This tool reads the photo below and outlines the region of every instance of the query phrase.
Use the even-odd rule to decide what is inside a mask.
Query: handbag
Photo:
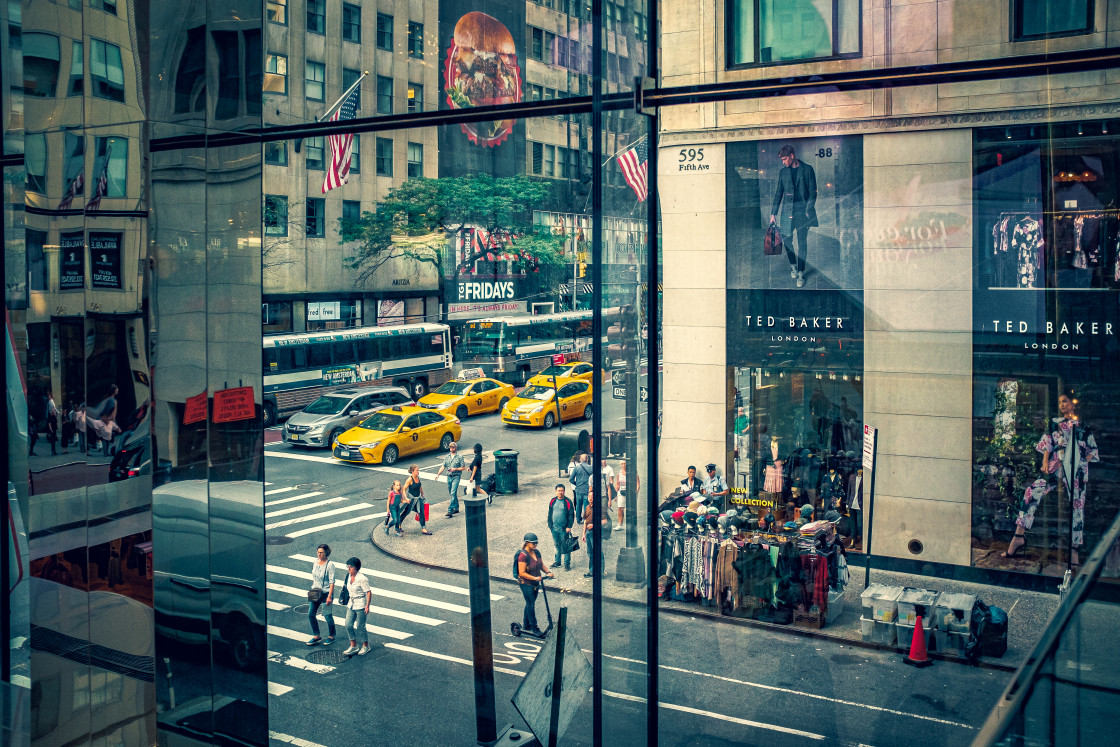
[[[580,543],[577,537],[571,534],[568,534],[565,541],[564,553],[572,553],[580,550]]]
[[[350,597],[348,589],[346,584],[344,582],[342,590],[338,598],[339,603],[343,606],[348,606],[350,601]]]
[[[764,255],[771,256],[782,254],[784,251],[784,242],[779,229],[776,223],[770,223],[767,228],[764,235]]]
[[[307,593],[307,597],[310,602],[315,603],[319,602],[323,597],[323,591],[320,589],[310,589]]]

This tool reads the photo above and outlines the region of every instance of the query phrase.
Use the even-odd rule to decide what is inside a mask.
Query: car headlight
[[[315,426],[310,428],[306,433],[311,434],[321,433],[324,429],[325,425]]]
[[[365,444],[363,444],[358,448],[365,449],[371,449],[375,448],[382,443],[378,440],[377,442],[373,442]]]
[[[537,414],[541,412],[545,409],[544,406],[539,406],[528,413],[529,415],[533,415]]]
[[[437,409],[449,409],[455,404],[452,400],[447,402],[441,403],[437,405]]]

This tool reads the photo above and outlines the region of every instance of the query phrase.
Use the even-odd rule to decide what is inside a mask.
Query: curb
[[[842,643],[853,647],[897,653],[902,653],[897,647],[845,638],[791,625],[781,625],[745,618],[732,617],[699,610],[690,610],[659,606],[655,609],[660,614],[664,613],[682,617],[705,617],[715,622],[789,634],[806,638]],[[410,558],[382,547],[374,538],[375,532],[371,531],[369,540],[375,549],[387,556],[400,561],[427,568],[449,572],[465,576],[469,571]],[[1017,672],[1019,667],[992,661],[981,660],[975,667],[1009,673]],[[929,659],[966,666],[970,666],[965,659],[929,651]],[[490,581],[515,587],[517,582],[506,577],[490,574]],[[612,602],[647,609],[646,603],[608,597]],[[574,590],[569,590],[562,593],[589,599],[594,598],[592,593]]]

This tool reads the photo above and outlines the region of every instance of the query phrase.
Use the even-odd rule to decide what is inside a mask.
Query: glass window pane
[[[287,0],[267,0],[267,6],[266,10],[268,19],[272,23],[287,24]]]
[[[1089,18],[1090,0],[1017,0],[1018,26],[1018,37],[1034,37],[1091,31],[1091,19]]]
[[[409,21],[408,28],[408,56],[421,59],[424,57],[424,24],[413,21]]]
[[[26,189],[40,194],[46,194],[47,180],[47,136],[42,133],[29,133],[24,136],[24,156],[26,172]]]
[[[325,64],[308,60],[305,64],[305,96],[308,100],[315,101],[324,101],[325,79]]]
[[[343,68],[343,78],[342,91],[344,92],[349,90],[361,75],[361,71],[353,69]],[[361,109],[361,86],[358,87],[358,95],[356,107],[356,111]]]
[[[383,176],[393,176],[393,140],[386,138],[378,137],[376,140],[376,174]]]
[[[308,33],[325,34],[325,0],[306,0],[307,16],[307,29]]]
[[[266,164],[285,166],[288,164],[288,145],[286,141],[284,142],[270,142],[265,144],[265,160]]]
[[[57,36],[49,34],[28,32],[23,34],[23,75],[24,81],[23,90],[27,95],[41,97],[56,96],[60,60],[59,41]]]
[[[409,142],[407,147],[408,169],[407,177],[411,178],[423,177],[423,145]]]
[[[325,170],[325,141],[323,137],[312,137],[306,139],[304,144],[306,168],[310,170]]]
[[[342,33],[343,40],[356,43],[361,43],[361,6],[343,2]]]
[[[84,76],[83,43],[75,40],[72,44],[70,76],[67,95],[82,95],[84,88]]]
[[[378,12],[376,20],[376,45],[379,49],[392,50],[393,24],[393,16]]]
[[[393,114],[393,78],[382,76],[377,76],[376,80],[377,100],[377,113],[382,114]]]
[[[768,62],[807,59],[831,56],[833,52],[832,35],[832,12],[831,3],[812,3],[808,2],[790,3],[779,0],[759,0],[759,62]]]

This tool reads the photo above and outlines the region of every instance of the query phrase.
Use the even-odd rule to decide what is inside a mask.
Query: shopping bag
[[[572,534],[568,534],[565,543],[564,553],[572,553],[578,551],[580,547],[579,539]]]
[[[424,503],[423,506],[424,518],[424,522],[427,523],[430,519],[430,513],[429,508],[430,504]],[[420,520],[419,511],[413,512],[414,518],[418,523]]]
[[[783,239],[776,223],[770,223],[766,230],[764,237],[764,254],[768,256],[778,255],[784,253],[784,244]]]

